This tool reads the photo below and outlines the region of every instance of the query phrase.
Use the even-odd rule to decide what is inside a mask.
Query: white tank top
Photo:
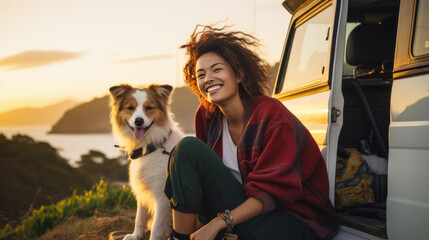
[[[237,180],[241,183],[242,183],[242,181],[240,171],[238,166],[237,151],[237,147],[234,143],[232,139],[228,129],[227,120],[225,116],[223,116],[223,132],[222,136],[223,154],[223,162],[225,166],[229,169]]]

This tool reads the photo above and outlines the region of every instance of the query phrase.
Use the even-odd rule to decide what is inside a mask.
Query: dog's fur
[[[182,131],[178,128],[177,123],[173,121],[172,114],[170,110],[169,99],[172,91],[172,87],[168,85],[153,85],[143,88],[135,88],[126,84],[110,87],[111,117],[112,132],[118,139],[127,152],[130,153],[142,146],[143,151],[143,155],[135,159],[130,159],[129,176],[130,183],[132,190],[136,197],[138,207],[135,222],[135,229],[133,233],[126,236],[124,239],[142,239],[143,235],[146,231],[151,230],[150,240],[167,239],[171,231],[172,227],[171,210],[168,199],[164,193],[164,187],[166,172],[168,161],[168,154],[176,144],[183,136]],[[156,150],[150,153],[145,155],[150,144],[156,146]],[[152,219],[152,225],[148,224],[150,219]]]

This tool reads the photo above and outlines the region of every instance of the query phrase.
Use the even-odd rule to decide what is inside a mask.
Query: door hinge
[[[332,107],[331,112],[331,122],[336,122],[338,117],[341,115],[341,110],[334,107]]]

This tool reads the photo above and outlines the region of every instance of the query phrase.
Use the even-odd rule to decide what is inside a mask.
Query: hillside
[[[34,141],[31,137],[19,135],[14,136],[8,140],[4,135],[0,134],[0,191],[1,195],[0,200],[0,214],[10,219],[17,219],[30,208],[46,204],[53,200],[56,201],[70,195],[73,188],[83,189],[92,185],[83,175],[69,165],[65,159],[58,155],[58,151],[47,143]],[[0,219],[1,224],[4,219]]]
[[[107,183],[102,181],[83,193],[79,193],[75,189],[70,196],[54,203],[44,205],[34,210],[22,219],[21,223],[15,224],[10,222],[3,226],[0,226],[0,239],[10,240],[21,239],[65,240],[86,239],[96,240],[107,239],[110,232],[115,231],[125,231],[132,232],[134,224],[136,201],[129,187],[125,186],[113,188],[109,187]]]
[[[36,108],[37,107],[28,107],[11,110],[6,112],[0,113],[0,126],[9,126],[37,125],[52,125],[61,118],[65,111],[77,105],[77,101],[67,100],[60,102],[49,106]]]
[[[112,183],[122,183],[128,181],[128,165],[124,163],[124,159],[120,158],[108,158],[102,153],[97,151],[91,150],[86,154],[81,155],[81,160],[77,162],[78,167],[74,168],[70,166],[66,159],[60,156],[57,150],[46,142],[39,142],[25,135],[14,135],[9,139],[0,133],[0,228],[7,222],[13,223],[18,220],[26,213],[30,210],[38,208],[43,205],[58,201],[63,198],[71,195],[74,189],[81,190],[87,189],[102,179],[107,182]]]
[[[62,118],[54,125],[49,133],[59,134],[78,133],[107,133],[111,132],[110,121],[109,96],[105,96],[101,98],[96,98],[89,102],[81,104],[66,112]],[[186,87],[175,88],[172,97],[172,104],[171,108],[176,120],[186,133],[194,133],[194,115],[199,103],[197,97]]]

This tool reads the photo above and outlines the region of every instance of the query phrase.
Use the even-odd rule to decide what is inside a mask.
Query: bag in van
[[[338,151],[336,174],[335,203],[335,208],[340,209],[346,207],[374,203],[374,198],[373,187],[374,179],[366,162],[362,160],[359,151],[354,148],[343,148]]]

